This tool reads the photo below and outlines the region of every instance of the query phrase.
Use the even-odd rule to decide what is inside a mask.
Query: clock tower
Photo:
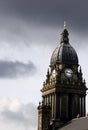
[[[41,105],[39,102],[38,111],[38,130],[56,130],[70,120],[77,117],[77,115],[80,115],[81,117],[85,116],[86,109],[85,107],[86,103],[85,105],[86,89],[87,91],[85,80],[83,79],[81,67],[79,64],[78,60],[78,56],[75,50],[71,45],[69,42],[69,37],[68,39],[69,34],[68,31],[64,25],[64,28],[61,34],[61,40],[59,44],[53,52],[51,57],[50,64],[49,68],[47,73],[45,82],[43,84],[43,88],[41,89],[42,95],[42,101]]]

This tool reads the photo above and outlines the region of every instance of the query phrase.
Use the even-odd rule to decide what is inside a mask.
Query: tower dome
[[[74,48],[70,45],[68,36],[69,34],[66,28],[65,27],[61,34],[62,36],[61,38],[61,42],[60,43],[54,51],[51,57],[50,65],[54,65],[60,63],[65,63],[74,64],[78,64],[78,57],[76,52]]]

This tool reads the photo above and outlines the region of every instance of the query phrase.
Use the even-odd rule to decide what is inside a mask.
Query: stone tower
[[[46,76],[46,80],[43,84],[43,87],[41,91],[42,93],[42,104],[39,104],[38,109],[38,130],[52,130],[57,129],[65,123],[74,118],[79,114],[81,117],[85,116],[85,104],[86,90],[87,90],[86,86],[85,81],[82,76],[82,71],[78,61],[78,57],[76,52],[69,42],[69,37],[68,39],[69,34],[66,28],[65,26],[61,34],[61,39],[60,43],[56,48],[52,54],[49,68]]]

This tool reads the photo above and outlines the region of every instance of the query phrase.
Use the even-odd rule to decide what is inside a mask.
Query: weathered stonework
[[[62,126],[65,123],[74,118],[79,114],[81,117],[85,116],[85,105],[86,89],[87,91],[85,80],[83,80],[81,67],[79,66],[78,61],[78,57],[73,47],[70,45],[68,35],[69,35],[67,30],[65,29],[64,29],[61,35],[62,35],[61,41],[57,48],[54,51],[51,58],[50,67],[48,70],[46,77],[46,81],[43,83],[43,87],[41,91],[42,92],[42,96],[43,104],[39,105],[38,108],[38,130],[55,130]]]

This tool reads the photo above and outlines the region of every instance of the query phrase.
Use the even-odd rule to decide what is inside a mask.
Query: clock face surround
[[[65,75],[68,77],[72,77],[73,72],[72,69],[68,68],[66,69],[65,70]]]

